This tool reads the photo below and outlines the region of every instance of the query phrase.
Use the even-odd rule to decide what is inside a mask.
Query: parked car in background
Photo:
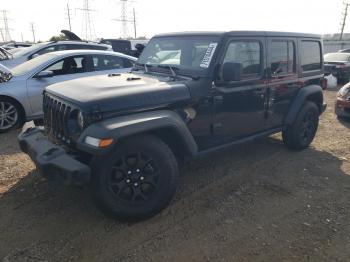
[[[33,45],[13,54],[12,56],[0,61],[0,63],[9,68],[12,68],[21,64],[38,56],[48,53],[56,51],[69,50],[82,49],[87,50],[85,49],[98,50],[112,50],[111,46],[103,44],[91,42],[73,41],[58,41],[56,42],[46,42]]]
[[[23,47],[29,47],[33,44],[22,42],[12,42],[5,44],[0,47],[2,47],[7,50],[10,50]]]
[[[350,49],[343,49],[341,50],[337,51],[340,53],[350,53]]]
[[[148,43],[148,40],[133,40],[113,39],[101,39],[100,42],[103,43],[107,44],[112,46],[113,51],[122,53],[136,57],[139,57],[147,43]]]
[[[2,61],[9,59],[13,58],[12,57],[12,55],[11,50],[7,50],[2,47],[0,47],[0,63],[1,65]]]
[[[19,47],[17,48],[16,48],[8,50],[7,51],[12,54],[16,53],[23,50],[27,48],[28,47]]]
[[[0,67],[0,132],[5,132],[12,128],[20,126],[24,121],[41,118],[43,114],[42,109],[42,93],[45,87],[55,83],[87,76],[118,73],[130,71],[136,59],[133,57],[119,53],[108,51],[80,50],[71,50],[67,51],[53,52],[35,58],[9,70]],[[79,92],[84,93],[84,85]]]
[[[338,91],[337,95],[337,99],[335,105],[335,114],[339,117],[344,117],[349,118],[350,116],[350,82],[346,84]]]
[[[324,66],[325,74],[330,74],[332,73],[336,78],[337,76],[338,83],[342,83],[347,82],[349,81],[350,73],[350,53],[344,53],[338,52],[336,53],[329,53],[325,55],[324,56]]]
[[[231,32],[190,32],[158,35],[152,38],[137,61],[132,73],[127,73],[112,77],[100,76],[82,78],[51,85],[45,89],[43,101],[44,129],[33,127],[25,130],[19,137],[21,149],[28,154],[47,178],[73,185],[87,185],[95,201],[103,211],[117,219],[132,221],[148,218],[156,214],[166,206],[175,194],[179,173],[178,162],[226,147],[276,133],[282,132],[283,141],[288,148],[298,151],[307,148],[313,140],[317,130],[320,116],[326,108],[322,95],[323,69],[322,40],[319,35],[278,32],[235,31]]]

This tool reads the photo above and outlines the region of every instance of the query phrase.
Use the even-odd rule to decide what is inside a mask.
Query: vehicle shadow
[[[337,117],[340,124],[341,123],[344,127],[349,128],[350,128],[350,120],[349,118],[341,117]]]
[[[4,133],[0,133],[0,144],[1,150],[0,155],[9,155],[19,153],[21,152],[17,142],[17,137],[21,131],[22,130],[18,129],[16,130],[12,130],[8,132]]]
[[[16,261],[34,257],[45,260],[60,260],[71,256],[74,259],[92,261],[103,258],[108,261],[116,257],[127,257],[135,246],[142,247],[162,240],[156,237],[167,231],[170,239],[179,240],[183,237],[171,230],[189,220],[193,226],[194,218],[203,228],[212,222],[204,214],[216,209],[227,200],[227,196],[233,192],[242,192],[253,189],[252,199],[258,201],[261,197],[275,201],[275,193],[280,198],[289,195],[297,195],[298,191],[310,184],[316,184],[321,188],[335,186],[326,183],[324,177],[330,177],[341,184],[350,183],[350,176],[341,170],[343,161],[329,152],[316,150],[313,146],[301,152],[292,152],[285,149],[279,137],[274,136],[243,145],[230,148],[207,156],[187,164],[181,171],[179,190],[173,202],[160,214],[149,220],[134,224],[120,223],[108,218],[95,208],[85,191],[74,188],[52,186],[38,176],[38,171],[34,170],[14,185],[5,193],[0,196],[0,243],[7,243],[0,245],[0,258],[6,258],[10,261]],[[243,209],[247,202],[234,202],[234,209]],[[193,229],[189,228],[186,234],[188,238],[195,238]],[[152,250],[143,255],[152,257]],[[273,215],[269,219],[274,220]]]

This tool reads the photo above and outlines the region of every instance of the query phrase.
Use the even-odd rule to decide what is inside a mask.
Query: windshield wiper
[[[179,69],[180,68],[169,65],[159,65],[156,67],[163,68],[167,68],[169,69],[171,73],[173,78],[176,79],[177,79],[178,74],[174,71],[176,70],[177,72]]]
[[[146,64],[139,63],[135,63],[136,66],[144,67],[143,68],[146,74],[147,73],[149,72],[149,68],[154,66],[144,63]],[[139,68],[135,68],[136,70],[135,71],[139,70]]]

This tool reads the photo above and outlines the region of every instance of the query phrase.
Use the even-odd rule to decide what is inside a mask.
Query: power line
[[[341,26],[341,30],[339,40],[342,40],[345,26],[346,22],[346,20],[348,12],[349,3],[344,1],[343,4],[344,4],[344,8],[342,13]]]
[[[0,32],[2,39],[3,42],[5,42],[4,33],[3,35],[3,30],[4,29],[0,28]]]
[[[96,36],[93,25],[93,22],[91,18],[90,13],[96,10],[90,9],[89,0],[83,0],[83,6],[82,8],[78,8],[78,10],[82,11],[83,15],[83,22],[82,24],[83,30],[82,34],[86,41],[87,40],[93,40]]]
[[[30,23],[30,25],[33,37],[33,43],[37,42],[36,41],[35,36],[35,32],[34,23]]]
[[[120,0],[121,6],[121,14],[120,18],[114,19],[112,20],[116,21],[121,22],[121,34],[122,38],[127,38],[128,36],[128,23],[133,23],[134,29],[134,35],[135,39],[137,35],[136,26],[136,21],[135,8],[133,8],[133,17],[132,19],[128,19],[128,3],[134,3],[134,1],[126,0]]]
[[[1,19],[3,22],[2,35],[4,43],[5,42],[7,42],[12,40],[11,38],[10,31],[11,29],[9,28],[8,21],[9,20],[7,16],[7,10],[1,10],[2,14],[2,18]]]
[[[69,30],[72,31],[71,22],[71,8],[70,10],[69,5],[67,1],[67,5],[66,9],[67,13],[66,13],[69,25]]]

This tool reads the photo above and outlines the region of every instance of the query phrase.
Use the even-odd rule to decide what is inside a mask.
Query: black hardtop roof
[[[305,33],[289,32],[267,31],[226,31],[228,32],[220,31],[187,31],[185,32],[181,32],[167,33],[155,35],[155,37],[165,37],[186,36],[260,36],[281,37],[291,37],[310,38],[314,38],[321,39],[321,35],[315,34]]]

